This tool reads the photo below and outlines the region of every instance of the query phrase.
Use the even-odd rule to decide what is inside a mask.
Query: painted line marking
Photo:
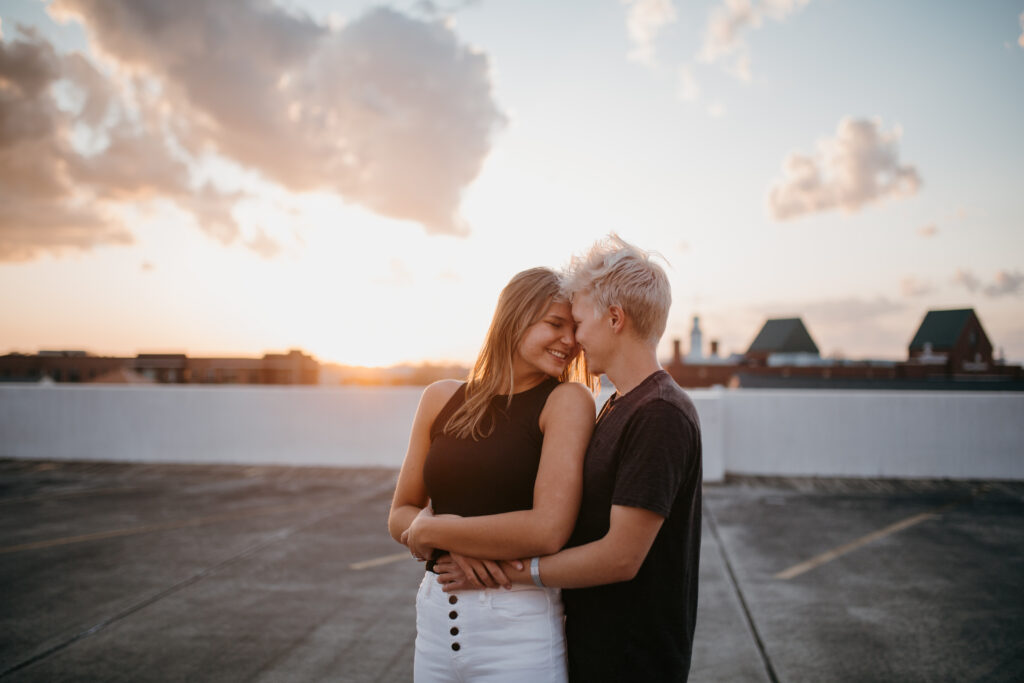
[[[394,563],[406,559],[413,559],[410,553],[407,551],[402,553],[397,553],[368,560],[363,561],[350,564],[349,568],[353,570],[361,570],[369,568]]]
[[[331,506],[312,506],[308,505],[286,505],[240,511],[218,515],[194,518],[163,523],[52,539],[4,547],[0,547],[0,554],[4,554],[55,547],[70,544],[170,530],[207,525],[219,522],[294,511],[324,509]]]
[[[959,503],[954,503],[933,511],[919,514],[905,519],[866,535],[851,542],[832,549],[793,566],[774,575],[773,579],[788,580],[818,567],[874,541],[928,520],[939,518],[941,512],[948,510]]]

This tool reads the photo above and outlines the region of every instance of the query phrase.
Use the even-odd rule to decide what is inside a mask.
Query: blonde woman
[[[495,561],[555,553],[566,543],[574,525],[581,495],[583,458],[594,423],[595,407],[591,390],[596,384],[586,371],[576,343],[571,307],[564,295],[562,277],[547,268],[536,268],[518,273],[502,291],[487,336],[467,382],[441,381],[426,388],[420,401],[389,515],[389,533],[421,559],[432,560],[445,550],[463,567],[471,584],[491,587],[447,594],[427,572],[418,592],[414,678],[419,683],[438,681],[566,681],[566,659],[560,591],[531,585],[510,585]]]

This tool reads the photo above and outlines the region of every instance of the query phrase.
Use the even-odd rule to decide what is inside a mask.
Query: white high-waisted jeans
[[[510,590],[500,588],[463,591],[447,594],[437,582],[435,573],[426,572],[417,595],[417,635],[415,643],[414,678],[415,683],[459,682],[518,683],[522,681],[560,683],[567,681],[566,656],[562,602],[559,589],[516,585]]]

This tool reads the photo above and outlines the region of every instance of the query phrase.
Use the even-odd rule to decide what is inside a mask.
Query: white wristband
[[[541,580],[539,569],[539,557],[533,557],[530,562],[530,573],[533,583],[537,586],[541,588],[545,587]]]

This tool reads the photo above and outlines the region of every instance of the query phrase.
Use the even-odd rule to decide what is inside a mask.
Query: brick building
[[[992,345],[973,309],[928,311],[909,346],[907,361],[849,360],[822,359],[808,329],[799,318],[771,319],[765,323],[745,354],[723,362],[713,358],[689,363],[692,351],[684,359],[676,339],[673,358],[665,367],[682,387],[697,388],[718,385],[749,388],[783,388],[995,390],[1024,391],[1024,370],[1020,366],[1008,365],[994,358]]]
[[[917,377],[940,375],[950,376],[997,372],[999,368],[993,358],[993,347],[973,309],[929,311],[922,322],[909,346],[908,359],[904,369],[905,375]]]
[[[318,384],[320,363],[300,350],[292,350],[285,354],[266,354],[261,358],[191,358],[184,354],[139,354],[133,358],[92,356],[83,351],[42,351],[34,355],[13,353],[0,357],[0,381],[106,382],[134,382],[139,380],[165,384],[253,384],[308,385]]]

